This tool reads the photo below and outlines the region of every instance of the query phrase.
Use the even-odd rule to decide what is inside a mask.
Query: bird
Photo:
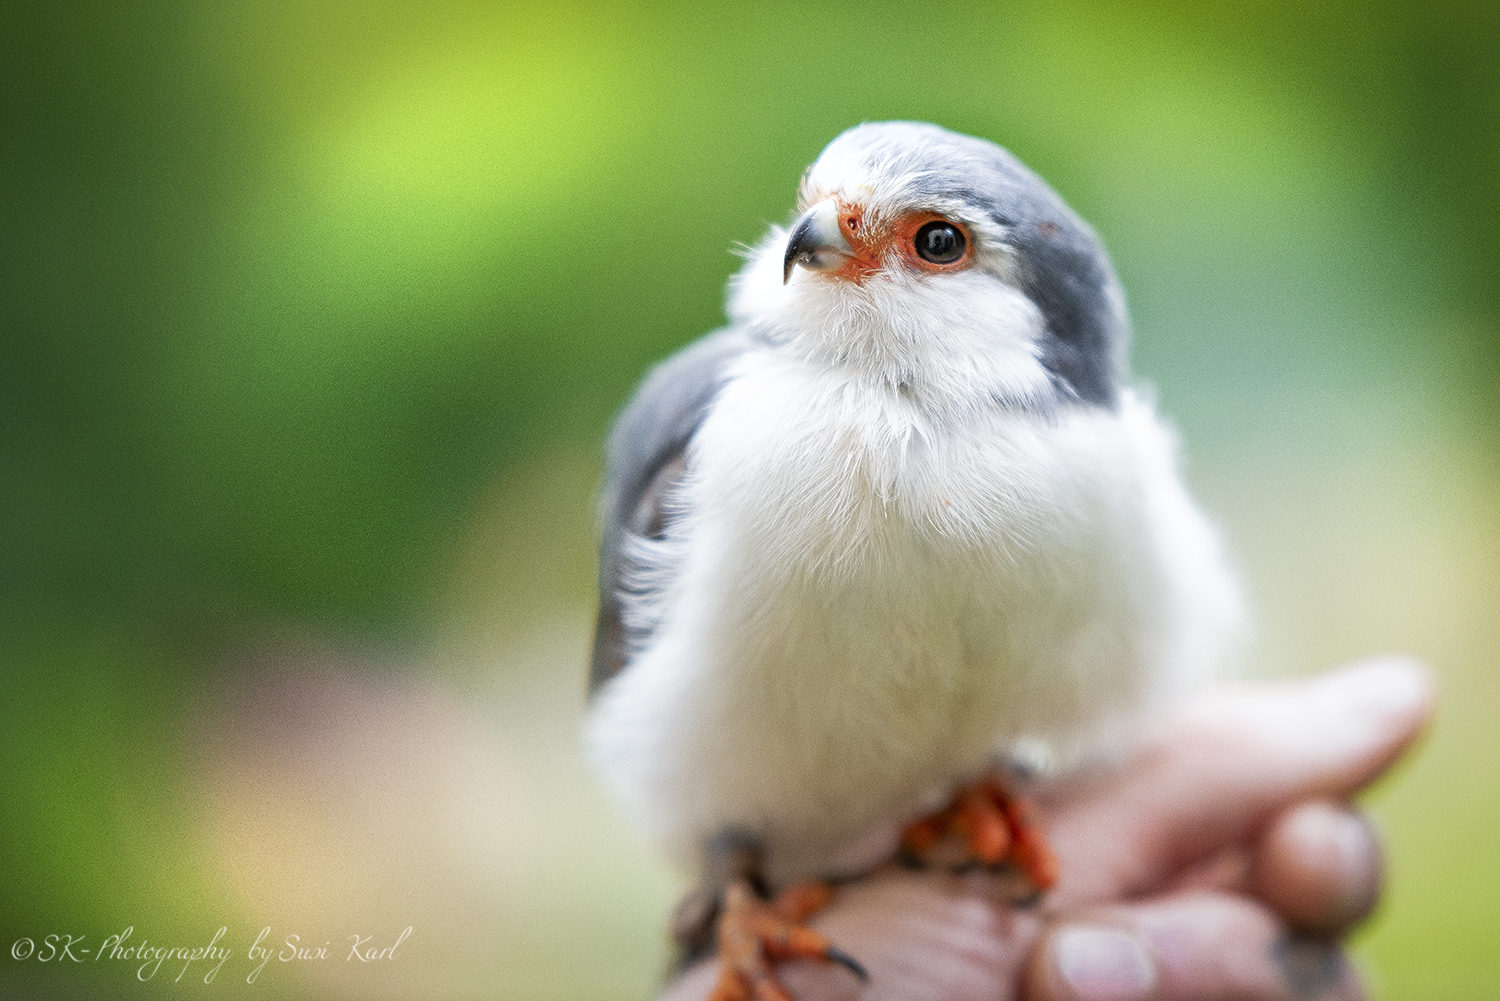
[[[782,997],[769,968],[837,885],[908,849],[923,850],[968,803],[1005,821],[983,861],[1037,845],[1020,863],[1035,884],[1056,878],[1016,787],[1123,758],[1174,701],[1220,673],[1244,624],[1243,598],[1219,531],[1191,497],[1180,473],[1178,437],[1128,371],[1129,321],[1122,287],[1098,235],[1038,176],[1002,146],[928,123],[865,122],[838,135],[803,174],[790,227],[773,226],[729,283],[726,324],[654,367],[617,418],[606,446],[599,590],[584,741],[594,767],[627,814],[706,886],[679,911],[678,937],[701,953],[713,922],[727,964],[715,997]],[[806,950],[865,974],[860,962],[815,936]]]

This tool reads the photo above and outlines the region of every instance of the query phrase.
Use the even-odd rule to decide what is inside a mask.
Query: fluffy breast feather
[[[1127,394],[1118,412],[1076,406],[1045,415],[1001,407],[929,410],[900,387],[857,379],[768,350],[747,354],[692,441],[675,527],[663,541],[632,540],[648,576],[626,595],[626,614],[652,626],[651,640],[599,695],[587,738],[600,772],[645,825],[690,861],[706,839],[729,825],[751,829],[767,840],[769,876],[776,882],[829,871],[868,830],[921,809],[1002,752],[1022,744],[1047,748],[1060,765],[1127,739],[1154,708],[1215,659],[1240,607],[1216,537],[1179,484],[1171,439],[1146,404]]]

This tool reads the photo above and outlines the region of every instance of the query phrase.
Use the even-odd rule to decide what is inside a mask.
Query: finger
[[[1026,970],[1023,996],[1029,1001],[1193,1001],[1211,997],[1223,1001],[1355,1001],[1364,997],[1356,976],[1338,948],[1323,940],[1292,936],[1268,909],[1239,897],[1205,891],[1141,904],[1104,908],[1047,930]]]
[[[1374,828],[1356,808],[1323,800],[1315,800],[1293,805],[1271,821],[1253,844],[1224,849],[1180,874],[1166,888],[1168,892],[1205,889],[1254,896],[1271,907],[1288,926],[1307,935],[1338,937],[1369,915],[1380,895],[1383,868],[1380,848]]]
[[[1318,797],[1344,799],[1382,773],[1421,730],[1431,713],[1432,691],[1425,669],[1405,659],[1384,658],[1332,671],[1311,679],[1230,688],[1198,700],[1169,722],[1162,736],[1135,760],[1088,791],[1068,790],[1053,811],[1049,834],[1062,863],[1062,880],[1051,899],[1059,907],[1155,892],[1181,870],[1225,847],[1248,842],[1277,812],[1296,802]]]
[[[1298,804],[1275,819],[1262,836],[1252,856],[1248,880],[1249,891],[1274,909],[1288,925],[1305,934],[1332,937],[1344,932],[1369,914],[1379,897],[1382,875],[1381,855],[1374,829],[1360,813],[1325,800]]]

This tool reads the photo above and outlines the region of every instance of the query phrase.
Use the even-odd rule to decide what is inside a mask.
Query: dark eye
[[[963,257],[966,247],[966,241],[962,232],[951,223],[941,220],[935,220],[924,225],[917,231],[914,241],[916,251],[921,258],[935,264],[951,264]]]

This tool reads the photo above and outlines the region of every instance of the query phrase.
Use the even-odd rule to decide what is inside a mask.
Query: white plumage
[[[732,285],[731,328],[701,352],[710,363],[669,362],[648,384],[615,433],[602,603],[618,619],[620,664],[602,672],[586,730],[592,761],[631,814],[688,863],[715,834],[737,828],[761,838],[770,883],[857,871],[891,851],[901,824],[942,805],[957,786],[1008,758],[1061,770],[1126,746],[1168,701],[1217,668],[1240,619],[1240,600],[1217,537],[1180,482],[1172,436],[1140,395],[1119,385],[1125,335],[1123,299],[1094,237],[1042,183],[997,147],[927,126],[896,123],[855,128],[833,143],[804,178],[803,207],[856,205],[863,233],[900,232],[899,220],[920,212],[963,224],[973,261],[952,271],[908,267],[888,248],[878,270],[853,280],[812,264],[790,271],[787,233],[773,229]],[[1057,255],[1059,229],[1086,252]],[[650,529],[634,512],[641,498],[656,505]],[[1044,272],[1051,253],[1072,284]]]

